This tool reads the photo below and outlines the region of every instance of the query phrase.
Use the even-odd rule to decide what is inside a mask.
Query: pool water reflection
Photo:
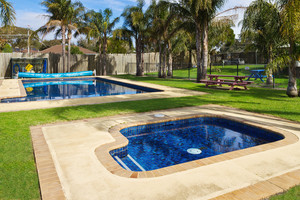
[[[27,94],[27,97],[17,98],[4,99],[0,102],[4,103],[32,101],[51,100],[71,99],[78,98],[96,97],[103,96],[114,95],[135,94],[147,92],[153,92],[153,89],[147,88],[136,87],[133,85],[120,84],[113,82],[109,82],[104,79],[94,78],[87,78],[83,79],[78,79],[58,80],[36,81],[22,81]]]

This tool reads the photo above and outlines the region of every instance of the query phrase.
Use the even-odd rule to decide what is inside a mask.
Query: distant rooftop
[[[39,52],[41,53],[51,53],[62,54],[62,45],[56,45],[54,46],[53,46],[49,48],[42,51]],[[93,55],[97,54],[97,53],[88,49],[80,47],[78,47],[81,52],[83,52],[83,54],[89,55]],[[67,51],[66,52],[67,54]]]

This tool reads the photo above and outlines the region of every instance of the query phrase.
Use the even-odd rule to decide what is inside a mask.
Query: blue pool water
[[[120,131],[124,136],[128,138],[129,142],[128,146],[113,150],[110,153],[117,162],[125,169],[133,171],[153,170],[190,161],[213,156],[224,153],[247,148],[283,139],[284,137],[281,135],[248,125],[222,118],[210,117],[201,117],[160,123],[125,128]],[[192,148],[201,154],[192,154],[187,151]]]
[[[135,94],[149,92],[153,92],[160,91],[151,88],[147,88],[138,86],[105,79],[99,78],[75,78],[73,79],[45,79],[36,81],[28,80],[24,80],[23,82],[27,95],[26,97],[5,99],[1,100],[1,103],[20,102],[30,101],[53,100],[67,99],[80,98],[95,97],[112,95]]]

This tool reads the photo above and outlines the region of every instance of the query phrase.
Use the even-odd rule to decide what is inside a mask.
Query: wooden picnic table
[[[206,87],[208,87],[210,85],[217,85],[221,86],[225,84],[231,86],[230,89],[230,90],[234,89],[234,86],[243,86],[246,90],[248,89],[247,86],[248,85],[252,83],[251,81],[246,81],[244,80],[248,77],[246,76],[240,76],[228,75],[210,74],[211,75],[207,75],[209,79],[210,80],[205,79],[200,81],[202,83],[206,83]],[[222,79],[224,78],[235,78],[233,79]]]

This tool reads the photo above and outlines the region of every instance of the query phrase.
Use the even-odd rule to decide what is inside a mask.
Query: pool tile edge
[[[47,143],[43,134],[41,125],[34,127],[30,127],[31,137],[36,168],[38,175],[40,191],[41,199],[46,200],[50,199],[65,200],[66,198],[58,175],[55,166],[54,162],[52,157]]]

